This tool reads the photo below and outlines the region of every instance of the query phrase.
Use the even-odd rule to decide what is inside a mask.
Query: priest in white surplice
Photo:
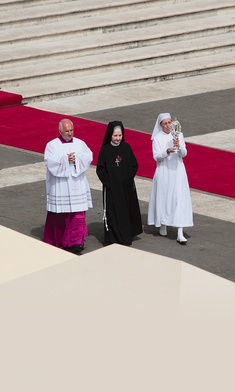
[[[86,143],[74,136],[74,127],[73,122],[67,119],[62,119],[59,124],[59,136],[51,141],[46,146],[44,156],[44,161],[47,169],[46,180],[47,202],[47,215],[44,233],[44,241],[50,244],[78,254],[84,249],[84,239],[88,234],[88,229],[86,223],[86,211],[92,207],[92,202],[90,188],[85,173],[89,167],[93,157],[92,151],[88,147]]]
[[[184,163],[182,158],[186,156],[187,152],[182,131],[174,142],[174,144],[180,148],[180,152],[174,152],[173,148],[173,138],[171,134],[171,126],[172,122],[170,113],[161,113],[158,117],[152,135],[152,143],[153,157],[157,164],[157,167],[153,178],[148,209],[148,224],[159,227],[159,234],[163,236],[167,236],[167,226],[172,226],[177,228],[177,241],[181,244],[186,244],[187,240],[183,233],[183,228],[193,226],[193,219],[192,208],[189,185]]]

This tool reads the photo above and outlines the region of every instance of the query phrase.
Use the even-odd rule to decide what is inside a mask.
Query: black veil
[[[109,122],[107,126],[105,134],[102,145],[103,147],[105,144],[109,144],[111,141],[112,136],[113,134],[114,128],[118,126],[121,127],[122,133],[122,143],[124,140],[124,127],[121,121],[115,121]]]

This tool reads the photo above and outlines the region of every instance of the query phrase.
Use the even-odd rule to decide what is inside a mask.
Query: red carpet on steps
[[[15,94],[0,90],[0,108],[4,107],[8,107],[21,104],[22,100],[22,95],[18,94]]]
[[[6,145],[41,153],[43,153],[47,142],[58,136],[58,122],[63,118],[69,118],[73,121],[75,128],[75,136],[84,140],[93,152],[94,158],[92,164],[96,165],[98,154],[103,138],[106,127],[106,124],[75,117],[53,113],[36,109],[21,105],[19,101],[18,106],[9,105],[9,107],[3,104],[0,108],[1,122],[0,143]],[[234,184],[235,174],[235,154],[233,153],[201,146],[189,143],[187,143],[188,155],[184,160],[189,180],[190,187],[196,189],[207,192],[235,198],[235,188]],[[125,140],[131,145],[139,163],[138,175],[143,177],[152,178],[156,167],[152,157],[152,147],[150,135],[137,131],[125,129]],[[17,101],[13,99],[12,102]]]

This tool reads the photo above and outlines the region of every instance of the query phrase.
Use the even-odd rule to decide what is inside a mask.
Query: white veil
[[[157,119],[152,133],[151,140],[153,140],[157,133],[163,129],[161,127],[160,124],[165,118],[170,118],[171,120],[171,116],[170,113],[161,113],[159,114]]]

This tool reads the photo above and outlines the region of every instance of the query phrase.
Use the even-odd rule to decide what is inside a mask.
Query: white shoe
[[[186,245],[187,243],[187,239],[182,235],[183,236],[178,237],[180,236],[177,237],[177,242],[182,245]]]
[[[159,234],[162,236],[166,236],[167,234],[167,229],[166,225],[161,225],[160,229],[159,230]]]

